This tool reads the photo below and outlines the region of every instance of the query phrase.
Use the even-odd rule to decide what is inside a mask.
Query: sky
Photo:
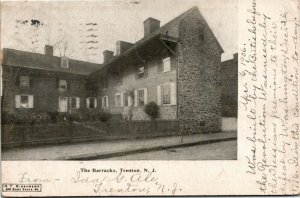
[[[237,52],[238,36],[238,4],[237,0],[136,0],[103,0],[101,1],[48,1],[4,2],[2,6],[1,19],[1,48],[9,48],[34,52],[39,53],[44,53],[44,45],[50,45],[54,46],[54,54],[58,56],[66,56],[74,59],[99,63],[103,63],[103,51],[107,50],[116,51],[116,41],[121,40],[134,43],[143,37],[143,21],[150,17],[156,18],[161,21],[161,26],[192,7],[197,6],[218,40],[225,51],[222,56],[222,60],[227,60],[232,58],[233,54]]]

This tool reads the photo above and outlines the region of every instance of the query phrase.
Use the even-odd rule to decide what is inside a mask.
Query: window
[[[145,106],[143,105],[147,104],[147,88],[141,88],[143,89],[138,89],[134,91],[134,105],[135,107],[140,106]]]
[[[130,102],[130,97],[129,93],[125,92],[124,95],[124,106],[130,106],[131,105]]]
[[[31,95],[15,95],[15,107],[18,108],[33,108],[33,96]]]
[[[171,68],[170,57],[166,57],[168,58],[164,58],[163,61],[163,67],[162,72],[167,72],[171,70]]]
[[[102,108],[105,108],[103,109],[108,108],[108,96],[104,96],[103,98],[102,96]]]
[[[29,96],[27,95],[22,95],[20,96],[21,98],[21,104],[20,102],[21,108],[29,108]]]
[[[177,98],[176,91],[176,83],[174,82],[169,82],[171,83],[167,83],[160,85],[157,86],[157,104],[160,105],[176,105]]]
[[[144,90],[142,89],[143,90],[138,90],[138,106],[144,106],[145,103],[144,98]]]
[[[116,97],[115,100],[115,106],[117,107],[121,107],[121,94],[117,93],[115,97]]]
[[[89,97],[91,98],[87,98],[87,108],[91,109],[95,109],[97,106],[97,101],[95,97]]]
[[[80,98],[78,97],[70,97],[70,103],[71,109],[79,109],[80,107]]]
[[[88,90],[91,92],[97,92],[97,88],[96,83],[92,82],[88,82]]]
[[[101,81],[101,88],[104,89],[108,88],[108,78],[102,78]]]
[[[116,83],[119,84],[121,83],[121,73],[118,69],[118,71],[116,71],[115,76]]]
[[[69,64],[68,59],[67,57],[61,57],[61,67],[64,68],[69,68]]]
[[[67,89],[67,81],[65,80],[59,80],[59,88],[65,90]]]
[[[171,95],[170,84],[164,84],[166,85],[162,85],[162,104],[171,104]]]
[[[138,68],[138,77],[139,79],[144,77],[145,72],[145,68],[144,65],[139,65]]]
[[[29,76],[20,76],[20,87],[29,87]]]

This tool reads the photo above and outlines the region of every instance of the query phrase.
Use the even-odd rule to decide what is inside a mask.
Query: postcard
[[[84,196],[143,196],[221,195],[300,195],[299,160],[299,104],[300,2],[296,0],[282,1],[276,0],[119,0],[75,1],[1,1],[1,139],[2,197]]]

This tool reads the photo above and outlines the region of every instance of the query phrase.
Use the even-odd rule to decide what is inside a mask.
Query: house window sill
[[[168,107],[172,106],[176,106],[176,104],[163,104],[160,106]]]

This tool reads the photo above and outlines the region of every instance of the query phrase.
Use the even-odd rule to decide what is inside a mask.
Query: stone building
[[[90,111],[107,111],[113,114],[120,114],[124,117],[131,115],[133,120],[149,120],[150,118],[144,111],[144,106],[152,101],[159,105],[159,119],[170,120],[178,120],[180,129],[187,132],[215,132],[221,130],[221,87],[220,68],[222,48],[197,7],[193,7],[161,27],[160,21],[151,17],[144,21],[144,37],[135,43],[131,43],[119,40],[116,44],[116,53],[107,50],[103,52],[104,58],[104,64],[96,64],[73,60],[66,57],[54,57],[52,46],[46,46],[45,55],[8,49],[4,49],[3,71],[5,87],[4,94],[3,111],[17,112],[21,108],[31,111],[56,111],[72,113],[77,112],[83,113]]]

